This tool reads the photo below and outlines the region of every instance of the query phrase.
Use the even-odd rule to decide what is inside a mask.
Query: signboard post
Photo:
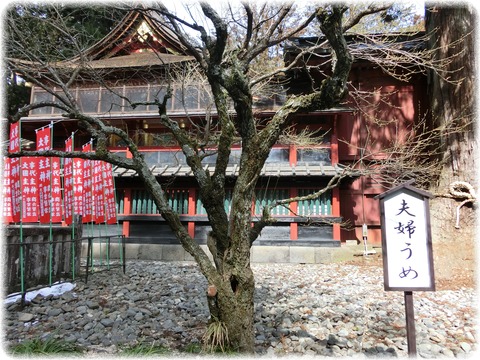
[[[410,356],[416,356],[416,344],[413,299],[413,291],[435,291],[432,245],[431,238],[429,206],[429,199],[433,196],[427,192],[411,186],[413,180],[389,190],[377,196],[380,201],[383,263],[384,275],[384,287],[386,291],[404,291],[407,330],[408,352]]]

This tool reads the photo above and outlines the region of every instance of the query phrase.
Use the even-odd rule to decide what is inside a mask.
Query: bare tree
[[[91,134],[97,145],[94,153],[50,151],[40,152],[23,151],[9,156],[54,156],[101,160],[135,171],[154,200],[157,207],[186,251],[192,255],[209,284],[207,295],[212,321],[220,322],[227,329],[230,346],[240,351],[250,353],[254,352],[254,277],[250,265],[250,250],[253,243],[265,226],[272,223],[270,209],[279,205],[285,206],[301,198],[279,200],[264,209],[262,217],[252,226],[251,206],[256,184],[272,147],[282,136],[287,138],[293,116],[301,113],[333,108],[344,100],[348,92],[348,79],[353,60],[352,48],[346,41],[344,34],[364,16],[386,10],[388,6],[371,6],[344,20],[348,7],[337,4],[314,8],[291,21],[297,10],[294,5],[277,3],[257,5],[242,3],[239,9],[229,8],[230,20],[216,11],[209,3],[201,2],[197,13],[190,11],[193,17],[190,22],[162,5],[132,9],[143,12],[153,20],[170,27],[195,60],[195,69],[206,80],[217,114],[216,123],[192,124],[197,131],[189,132],[169,116],[166,105],[173,94],[168,91],[162,96],[147,104],[158,106],[158,122],[168,129],[179,144],[199,186],[199,196],[206,211],[212,228],[207,245],[213,256],[214,263],[188,233],[182,224],[178,215],[169,205],[163,188],[149,169],[135,142],[126,131],[103,122],[101,118],[83,113],[71,92],[72,85],[88,74],[88,80],[103,81],[98,72],[93,75],[80,47],[77,62],[54,62],[35,52],[33,48],[22,48],[22,44],[16,42],[21,36],[12,37],[9,47],[22,50],[22,60],[8,59],[10,70],[50,92],[56,101],[33,103],[22,108],[9,121],[17,121],[31,110],[39,107],[52,106],[62,112],[64,117],[78,120],[78,126]],[[308,94],[289,97],[270,119],[260,125],[254,109],[255,89],[274,88],[271,81],[278,81],[279,74],[300,64],[305,55],[313,52],[321,46],[331,48],[331,55],[327,60],[331,69],[320,84],[316,84]],[[324,42],[303,50],[287,67],[277,64],[269,71],[259,72],[256,66],[271,51],[290,38],[301,34],[308,26],[316,26]],[[242,145],[238,176],[233,190],[230,216],[224,209],[226,172],[232,145],[239,141]],[[108,151],[108,139],[114,135],[125,143],[132,155],[131,159],[122,158]],[[215,144],[216,150],[215,170],[211,173],[202,166],[202,159],[209,154],[204,150],[206,144]],[[351,172],[347,167],[344,172],[333,176],[325,188],[309,197],[318,196],[339,184]],[[22,29],[20,23],[7,20],[7,33],[21,35]],[[54,22],[53,26],[62,30],[65,38],[75,44],[75,35],[63,28],[61,22]],[[133,107],[147,103],[130,101]],[[358,56],[367,54],[357,49]],[[53,85],[62,91],[53,91]],[[411,70],[406,68],[402,75]],[[392,61],[387,57],[382,61]]]

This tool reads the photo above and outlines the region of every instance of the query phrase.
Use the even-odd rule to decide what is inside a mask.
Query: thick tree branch
[[[250,82],[250,86],[252,87],[258,84],[273,78],[277,75],[285,73],[290,70],[296,67],[300,62],[304,60],[304,57],[308,54],[314,53],[315,51],[324,47],[327,42],[325,41],[318,45],[313,46],[303,50],[298,53],[295,58],[287,65],[289,66],[281,67],[277,68],[270,72],[255,78]]]
[[[308,17],[299,25],[284,33],[280,36],[275,37],[271,36],[265,36],[262,40],[255,44],[251,51],[249,51],[245,58],[246,63],[250,63],[252,61],[267,49],[284,42],[288,39],[293,37],[308,26],[315,18],[317,14],[313,13]],[[281,24],[281,22],[275,22],[276,27],[272,27],[269,31],[273,33]],[[289,7],[287,13],[291,10]]]
[[[107,153],[86,152],[75,151],[69,152],[54,150],[32,151],[22,150],[22,151],[13,153],[3,154],[6,156],[11,158],[28,157],[49,157],[72,158],[78,158],[88,160],[98,160],[105,161],[117,166],[128,169],[135,169],[135,165],[133,160],[122,157],[109,152]]]
[[[206,2],[200,2],[201,7],[203,12],[208,19],[210,19],[215,28],[216,34],[216,39],[207,44],[210,52],[210,61],[215,64],[219,64],[223,61],[223,56],[227,42],[228,35],[227,26],[223,18]]]
[[[195,260],[201,269],[202,273],[206,276],[209,282],[219,282],[219,275],[206,254],[197,242],[190,237],[186,229],[181,222],[178,214],[169,205],[163,189],[155,177],[144,162],[142,158],[133,159],[136,166],[136,169],[140,179],[142,179],[147,189],[153,196],[154,201],[160,211],[163,218],[164,218],[183,247]]]
[[[245,2],[241,2],[245,10],[247,17],[247,32],[246,32],[244,41],[241,49],[248,50],[249,45],[252,38],[253,24],[253,13],[251,8],[249,4]]]
[[[18,122],[21,118],[28,116],[29,112],[33,110],[42,108],[47,107],[52,107],[57,108],[64,111],[64,112],[68,112],[71,110],[68,107],[58,103],[59,102],[45,101],[41,101],[43,102],[38,102],[29,104],[19,109],[18,110],[14,115],[8,117],[9,122],[12,123]]]
[[[259,146],[270,147],[276,142],[281,133],[288,125],[289,121],[293,115],[298,113],[331,108],[340,102],[347,95],[347,82],[353,60],[343,34],[342,21],[342,16],[345,9],[343,7],[334,5],[331,11],[327,11],[323,9],[317,10],[317,18],[320,22],[320,26],[335,54],[337,60],[334,67],[332,76],[325,79],[322,83],[319,90],[310,94],[290,98],[286,102],[276,113],[270,122],[259,134]]]
[[[50,103],[55,107],[59,108],[63,110],[70,109],[75,106],[75,102],[71,95],[68,92],[68,87],[63,82],[54,69],[54,66],[48,64],[41,61],[32,63],[14,59],[7,59],[7,65],[10,71],[20,75],[27,81],[43,89],[61,102],[63,105],[56,103]],[[62,93],[54,92],[52,84],[54,84],[62,88],[63,91],[67,91],[64,96]],[[47,75],[53,71],[52,77]],[[72,72],[76,74],[78,72],[74,71]],[[46,104],[46,102],[42,102],[42,104]],[[47,107],[51,105],[43,105]]]
[[[164,4],[160,3],[157,7],[145,9],[146,8],[137,8],[137,11],[144,12],[145,16],[149,16],[149,11],[165,16],[173,29],[180,42],[187,48],[189,52],[201,66],[202,68],[207,69],[209,61],[208,55],[205,49],[200,49],[190,40],[188,35],[183,31],[179,24],[181,24],[200,33],[202,41],[208,43],[209,39],[208,35],[204,27],[194,24],[188,22],[172,13],[166,8]],[[160,22],[162,27],[166,25],[155,18],[151,18],[153,21]]]
[[[388,3],[383,5],[377,4],[371,4],[369,5],[365,8],[360,11],[355,13],[355,15],[349,18],[348,19],[343,25],[344,32],[345,31],[347,31],[359,23],[365,16],[377,13],[388,9],[392,7],[393,3]]]

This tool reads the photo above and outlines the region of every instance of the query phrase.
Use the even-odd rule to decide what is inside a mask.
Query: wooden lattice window
[[[145,190],[137,189],[132,190],[131,209],[131,214],[158,214],[160,213],[150,193]],[[189,194],[188,190],[184,189],[176,189],[172,190],[167,190],[168,202],[171,208],[179,214],[188,214],[188,204]]]

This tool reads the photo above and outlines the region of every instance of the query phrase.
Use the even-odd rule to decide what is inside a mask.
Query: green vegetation
[[[171,354],[171,351],[167,348],[161,345],[157,345],[154,343],[150,344],[144,343],[137,343],[137,344],[129,346],[122,348],[120,354],[127,356],[145,356],[160,355],[164,355]]]
[[[191,343],[186,345],[183,349],[183,352],[191,354],[200,354],[202,351],[202,345],[198,343],[194,342],[196,343]]]
[[[55,356],[59,354],[76,357],[81,356],[87,349],[81,347],[74,343],[51,337],[46,339],[37,338],[23,341],[23,342],[9,346],[9,353],[15,356],[36,356],[40,355],[49,356]],[[192,342],[179,351],[185,355],[204,354],[213,354],[217,353],[228,354],[234,354],[238,353],[228,347],[228,333],[224,323],[216,321],[210,324],[204,337],[204,345],[197,342]],[[116,354],[121,356],[132,357],[156,356],[163,355],[168,356],[173,354],[172,350],[160,344],[143,342],[141,341],[132,345],[119,345]]]
[[[208,353],[212,353],[219,352],[223,353],[232,351],[228,348],[229,340],[228,334],[228,330],[226,326],[223,322],[217,320],[213,320],[208,326],[206,332],[203,337],[204,346],[203,350]]]
[[[83,353],[83,349],[76,344],[62,340],[52,338],[46,339],[34,339],[25,341],[21,343],[10,346],[9,351],[14,355],[45,355],[68,354],[74,355]]]

